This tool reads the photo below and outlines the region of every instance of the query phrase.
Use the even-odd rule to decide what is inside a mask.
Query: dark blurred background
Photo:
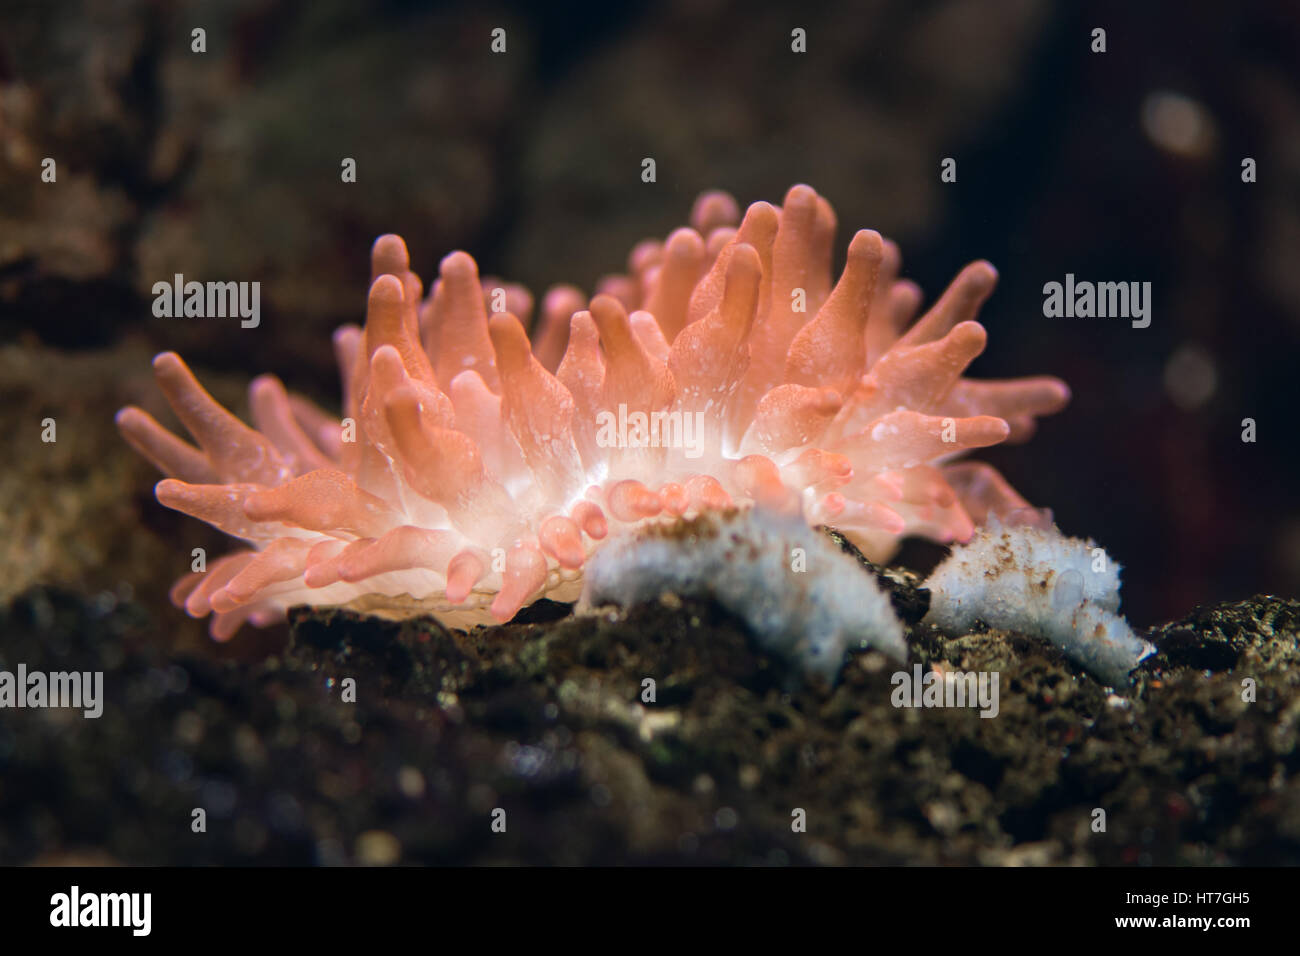
[[[1125,565],[1124,607],[1137,626],[1176,618],[1196,605],[1261,592],[1300,595],[1300,501],[1296,497],[1295,364],[1300,327],[1300,6],[1290,2],[1056,3],[1040,0],[842,2],[813,5],[710,0],[605,5],[224,0],[220,3],[5,0],[0,12],[0,402],[10,448],[0,480],[0,598],[46,584],[158,605],[197,545],[225,551],[220,537],[151,503],[152,473],[117,439],[110,416],[128,401],[162,414],[147,365],[154,350],[180,350],[219,397],[240,409],[246,381],[266,370],[328,404],[337,401],[329,332],[362,316],[371,240],[383,231],[403,234],[426,281],[446,251],[468,249],[483,269],[541,289],[560,280],[585,286],[621,267],[634,241],[683,223],[694,195],[711,187],[778,203],[791,183],[809,182],[831,201],[840,217],[839,256],[854,229],[873,226],[902,244],[906,272],[933,297],[966,261],[989,258],[1003,279],[982,315],[991,343],[972,371],[981,378],[1052,372],[1069,381],[1076,398],[1027,445],[984,453],[1032,503],[1052,507],[1064,532],[1094,537]],[[262,325],[152,317],[150,286],[178,271],[190,278],[262,281]],[[1143,330],[1121,319],[1044,319],[1041,287],[1069,273],[1091,281],[1151,281],[1154,320]],[[170,610],[161,615],[182,641],[200,641],[198,627]],[[922,566],[939,552],[913,545],[903,557]],[[357,159],[358,182],[340,183],[342,158]],[[658,182],[641,183],[641,158],[656,158]],[[58,421],[58,442],[40,442],[43,418]],[[939,181],[944,157],[957,160],[957,183]],[[40,182],[43,158],[57,160],[57,183]],[[506,29],[506,53],[489,51],[493,28]],[[793,28],[807,30],[807,53],[791,52]],[[205,28],[207,53],[191,52],[191,30]],[[1242,183],[1243,158],[1256,160],[1258,182]],[[1257,421],[1257,442],[1242,443],[1242,419]],[[1106,53],[1090,51],[1096,27],[1106,29]]]

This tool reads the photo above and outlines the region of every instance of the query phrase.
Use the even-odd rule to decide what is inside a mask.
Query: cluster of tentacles
[[[997,276],[984,261],[967,266],[919,321],[920,292],[899,276],[899,251],[872,230],[854,234],[838,281],[830,273],[836,220],[829,204],[807,186],[795,186],[780,207],[756,202],[744,213],[722,192],[703,195],[687,227],[633,249],[627,274],[606,279],[590,303],[573,287],[556,287],[544,296],[530,341],[531,297],[519,286],[481,279],[473,258],[460,251],[445,257],[427,298],[399,236],[375,241],[365,327],[341,327],[334,339],[343,384],[342,421],[263,375],[250,385],[251,429],[212,399],[175,353],[155,358],[157,381],[197,447],[175,436],[138,407],[123,408],[116,421],[127,440],[168,476],[155,489],[159,502],[211,524],[250,545],[177,582],[172,598],[194,616],[214,613],[213,636],[227,639],[243,622],[266,623],[294,604],[347,605],[382,613],[434,613],[453,626],[507,619],[537,597],[574,598],[586,558],[602,539],[653,521],[755,503],[801,513],[810,524],[832,524],[873,558],[886,558],[904,534],[963,541],[986,516],[1024,509],[1027,503],[988,465],[951,460],[970,449],[1029,436],[1036,416],[1061,408],[1069,390],[1054,377],[974,382],[961,374],[985,346],[986,332],[974,319]]]

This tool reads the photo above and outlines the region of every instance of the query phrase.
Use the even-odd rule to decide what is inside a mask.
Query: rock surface
[[[949,639],[925,625],[910,623],[911,666],[1000,672],[999,715],[983,720],[974,709],[898,709],[890,704],[892,667],[877,652],[854,653],[838,686],[789,691],[782,665],[759,652],[741,624],[707,601],[668,599],[594,617],[572,617],[564,605],[534,605],[512,624],[464,634],[419,619],[398,624],[337,612],[295,611],[290,647],[257,663],[217,662],[196,654],[163,652],[148,635],[161,624],[131,602],[33,589],[0,618],[0,669],[103,669],[107,702],[98,721],[55,710],[6,710],[0,724],[0,864],[74,860],[139,864],[342,863],[1128,864],[1300,863],[1300,602],[1264,597],[1199,610],[1151,635],[1161,650],[1141,666],[1131,694],[1112,695],[1042,641],[993,631]],[[195,807],[207,810],[207,833],[190,831]],[[656,680],[656,702],[641,703],[646,677]],[[1095,808],[1106,810],[1106,832],[1092,832]],[[506,810],[506,832],[492,831],[494,809]],[[1255,681],[1255,702],[1242,702],[1244,679]],[[806,812],[806,833],[791,830],[797,809]],[[343,702],[346,679],[355,680],[356,703]]]

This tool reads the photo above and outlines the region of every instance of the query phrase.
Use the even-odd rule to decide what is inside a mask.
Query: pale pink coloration
[[[689,227],[634,248],[626,276],[609,277],[589,306],[575,289],[559,286],[544,297],[532,343],[524,328],[532,298],[520,287],[480,280],[474,260],[460,251],[446,257],[427,299],[398,236],[375,241],[365,329],[345,325],[334,336],[343,379],[343,424],[265,375],[250,386],[254,431],[218,405],[172,352],[154,359],[159,385],[199,447],[181,441],[138,408],[120,411],[117,424],[133,446],[171,477],[156,486],[159,501],[248,541],[251,546],[177,582],[172,598],[194,616],[214,613],[213,636],[227,638],[246,620],[264,624],[294,604],[349,605],[380,613],[431,612],[452,625],[506,620],[536,598],[575,599],[585,559],[602,539],[652,521],[754,503],[800,512],[810,524],[832,524],[873,558],[887,558],[903,534],[963,542],[986,517],[1028,507],[991,466],[950,461],[969,449],[1028,437],[1036,416],[1058,410],[1069,397],[1064,383],[1047,377],[980,383],[961,376],[986,343],[976,316],[997,275],[984,261],[969,265],[918,322],[919,289],[898,277],[899,251],[871,230],[853,236],[843,274],[832,284],[833,211],[809,186],[795,186],[780,207],[756,202],[739,223],[736,202],[721,192],[700,197]]]

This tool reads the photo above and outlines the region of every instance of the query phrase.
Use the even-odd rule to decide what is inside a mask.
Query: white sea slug
[[[579,613],[607,603],[627,606],[653,600],[665,592],[686,596],[707,596],[744,621],[761,647],[832,683],[838,675],[848,650],[872,647],[901,662],[906,656],[905,634],[886,594],[862,565],[797,516],[785,515],[760,507],[711,515],[694,522],[653,528],[636,535],[627,535],[602,547],[588,562]]]
[[[931,592],[931,603],[925,621],[956,637],[967,633],[978,619],[994,628],[1042,637],[1057,645],[1071,660],[1113,686],[1125,685],[1134,666],[1155,651],[1153,645],[1137,636],[1119,612],[1120,566],[1092,541],[1066,537],[1047,521],[1004,526],[994,517],[966,543],[954,546],[950,555],[934,571],[924,584]]]
[[[347,605],[378,613],[432,613],[453,627],[507,620],[536,598],[575,599],[587,559],[603,540],[661,521],[759,503],[799,513],[810,525],[832,524],[875,561],[887,558],[903,534],[949,542],[968,538],[977,522],[1026,505],[991,466],[953,460],[972,448],[1027,438],[1038,416],[1061,408],[1069,391],[1054,377],[974,382],[962,373],[985,346],[986,331],[974,318],[997,278],[987,262],[970,264],[918,321],[919,289],[899,277],[899,251],[869,229],[853,235],[842,276],[831,282],[835,214],[809,186],[794,186],[781,207],[755,202],[740,221],[735,201],[721,192],[701,196],[688,227],[634,248],[627,275],[607,279],[589,305],[575,288],[557,287],[544,296],[532,341],[526,328],[533,300],[521,287],[480,279],[475,261],[461,251],[445,257],[427,299],[400,237],[384,235],[374,245],[365,327],[345,326],[334,335],[343,384],[342,420],[287,392],[277,378],[263,375],[250,386],[253,429],[214,402],[176,354],[155,358],[157,382],[198,447],[178,438],[138,407],[122,409],[116,422],[127,440],[169,477],[155,488],[160,503],[215,525],[248,545],[177,582],[172,599],[194,616],[213,614],[212,634],[225,640],[245,622],[268,623],[294,604]]]

